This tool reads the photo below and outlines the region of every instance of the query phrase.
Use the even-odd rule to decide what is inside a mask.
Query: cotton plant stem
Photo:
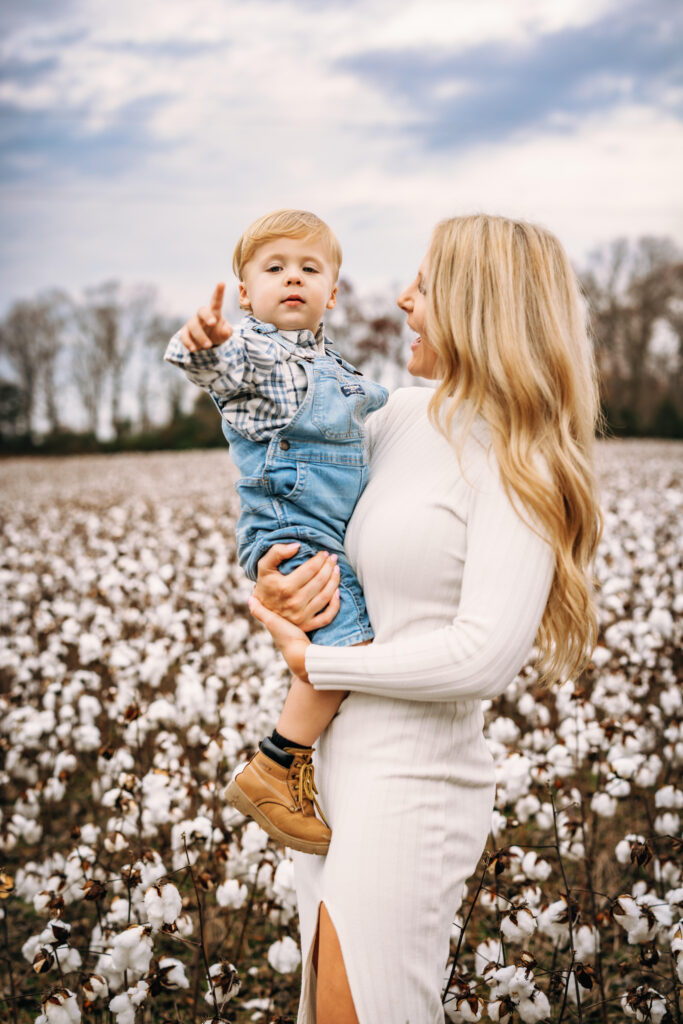
[[[11,1001],[13,1024],[18,1024],[17,1009],[16,1005],[17,995],[15,989],[12,965],[12,958],[10,954],[9,943],[9,937],[7,919],[7,911],[5,908],[5,912],[2,917],[5,946],[7,953],[7,964],[11,997]]]
[[[559,832],[557,818],[557,813],[554,795],[551,788],[550,797],[553,815],[553,822],[558,860],[565,888],[567,903],[569,936],[571,953],[571,960],[558,1024],[561,1024],[566,1006],[568,985],[571,976],[573,973],[577,1003],[578,1024],[582,1024],[583,1018],[578,980],[573,970],[575,958],[575,948],[573,934],[571,894],[565,870],[561,852]]]
[[[467,927],[482,889],[484,880],[489,863],[489,856],[487,852],[485,855],[485,861],[477,889],[470,905],[466,918],[460,931],[451,969],[442,997],[442,1004],[444,1003],[447,994],[454,977],[462,944]]]
[[[592,922],[599,936],[597,922],[597,909],[593,884],[593,861],[594,839],[588,847],[584,803],[582,799],[580,806],[581,812],[581,828],[582,838],[586,855],[584,859],[584,866],[586,875],[587,889],[591,906]],[[596,972],[601,999],[600,1004],[603,1024],[609,1024],[607,1016],[606,1003],[606,997],[602,967],[602,955],[601,948],[596,948],[595,953]],[[594,837],[596,833],[595,824],[596,816],[594,813],[591,825],[591,836]]]
[[[239,970],[239,963],[245,938],[248,923],[255,897],[258,881],[258,875],[261,868],[265,861],[265,857],[262,857],[255,872],[254,879],[249,895],[245,911],[242,927],[238,941],[236,951],[233,957],[235,968]]]
[[[215,994],[213,982],[209,970],[209,964],[206,949],[206,942],[202,902],[190,860],[186,837],[183,833],[183,841],[187,863],[195,894],[197,900],[200,931],[200,947],[210,989],[215,1011],[215,1015],[219,1017],[219,1011]]]

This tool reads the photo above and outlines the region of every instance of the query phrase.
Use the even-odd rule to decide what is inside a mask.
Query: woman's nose
[[[410,292],[410,288],[406,288],[399,296],[397,300],[397,304],[401,310],[408,313],[412,310],[412,300]]]

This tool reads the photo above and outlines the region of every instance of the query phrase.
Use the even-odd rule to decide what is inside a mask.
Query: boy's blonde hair
[[[494,216],[476,215],[445,220],[436,227],[429,251],[426,334],[438,354],[442,377],[430,405],[431,416],[449,437],[457,409],[467,409],[465,431],[479,412],[489,425],[504,487],[518,497],[531,520],[548,540],[555,553],[554,578],[537,639],[540,667],[547,682],[576,676],[589,660],[598,632],[592,574],[593,562],[602,526],[593,462],[594,436],[600,420],[596,371],[580,288],[564,248],[549,231],[529,223]]]
[[[280,209],[259,218],[250,225],[239,238],[233,254],[233,271],[238,279],[242,281],[244,267],[252,258],[257,248],[265,243],[281,237],[292,238],[302,238],[309,237],[321,240],[328,250],[329,256],[337,279],[342,260],[342,251],[339,241],[327,224],[311,212],[293,209]]]

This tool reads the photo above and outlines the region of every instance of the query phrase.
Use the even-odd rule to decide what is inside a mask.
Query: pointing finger
[[[221,313],[225,289],[225,282],[221,282],[216,285],[213,293],[210,305],[213,312],[219,317]]]

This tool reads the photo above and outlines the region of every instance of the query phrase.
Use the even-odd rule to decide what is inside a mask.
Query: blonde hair
[[[321,240],[326,247],[335,272],[335,281],[342,261],[342,251],[339,241],[327,224],[314,214],[307,211],[291,209],[281,209],[258,218],[246,229],[238,241],[233,254],[233,270],[237,279],[242,280],[244,267],[250,261],[259,246],[280,237],[295,238],[309,237]]]
[[[510,498],[518,497],[530,525],[549,541],[555,553],[555,569],[550,593],[536,640],[540,675],[547,684],[576,675],[584,668],[597,641],[597,615],[594,601],[592,567],[603,519],[597,501],[592,452],[600,414],[596,373],[583,302],[576,277],[561,243],[548,230],[523,222],[481,214],[442,221],[435,229],[428,256],[426,334],[439,359],[440,383],[429,405],[433,422],[450,438],[457,410],[464,418],[458,444],[459,452],[477,413],[488,423],[503,484]]]

